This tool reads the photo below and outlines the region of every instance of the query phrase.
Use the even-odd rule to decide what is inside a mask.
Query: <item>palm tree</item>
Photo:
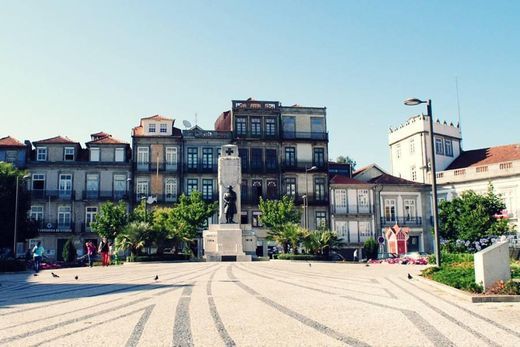
[[[141,222],[131,222],[126,226],[120,234],[116,237],[115,244],[116,250],[130,250],[131,258],[135,257],[140,249],[143,248],[150,235],[151,227],[149,223]]]
[[[305,236],[304,241],[304,245],[307,252],[317,255],[321,255],[327,258],[331,250],[338,249],[345,243],[340,240],[334,232],[327,230],[319,230],[317,231],[308,231]]]

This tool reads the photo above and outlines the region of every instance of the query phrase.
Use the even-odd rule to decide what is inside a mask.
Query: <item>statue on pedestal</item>
[[[236,223],[233,221],[233,217],[237,212],[236,202],[237,200],[237,195],[235,191],[234,193],[232,186],[230,185],[227,187],[228,191],[223,195],[224,211],[226,219],[226,223],[230,224],[232,223]]]

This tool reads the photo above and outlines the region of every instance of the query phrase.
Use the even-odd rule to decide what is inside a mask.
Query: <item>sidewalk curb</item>
[[[449,286],[420,276],[415,277],[421,282],[444,291],[450,294],[458,297],[462,299],[473,303],[504,302],[520,302],[520,295],[484,295],[472,294]]]

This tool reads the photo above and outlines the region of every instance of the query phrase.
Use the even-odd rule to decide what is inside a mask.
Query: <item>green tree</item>
[[[70,237],[66,242],[63,249],[62,254],[63,258],[65,262],[71,263],[75,261],[77,257],[77,251],[74,245],[74,241],[72,237]]]
[[[300,226],[299,224],[293,223],[287,223],[283,226],[282,231],[271,237],[273,240],[282,245],[285,253],[289,253],[289,245],[293,254],[296,254],[299,244],[303,241],[305,234],[304,230]]]
[[[348,156],[346,156],[346,157],[341,155],[337,157],[336,162],[339,163],[346,164],[350,164],[352,172],[353,171],[354,171],[357,164],[357,162]]]
[[[91,224],[91,228],[101,237],[106,237],[109,239],[115,239],[118,235],[128,223],[128,217],[127,206],[125,202],[121,201],[117,204],[109,201],[102,204],[100,208],[100,213],[96,217],[95,221]]]
[[[377,259],[378,249],[378,245],[374,238],[369,238],[364,242],[363,251],[367,259]]]
[[[345,243],[339,239],[335,233],[329,230],[319,230],[317,231],[307,231],[303,241],[304,247],[308,253],[311,253],[317,255],[321,255],[327,258],[330,254],[330,250],[331,251],[339,248]]]
[[[147,223],[143,222],[132,222],[127,224],[121,232],[117,234],[115,240],[115,244],[116,250],[129,250],[132,258],[134,258],[138,253],[140,249],[144,247],[150,236],[151,225]]]
[[[284,247],[284,251],[287,252],[290,242],[288,236],[294,234],[294,226],[291,224],[299,224],[301,216],[300,212],[295,205],[293,200],[288,196],[283,196],[281,200],[265,200],[260,197],[259,207],[261,214],[260,218],[262,223],[269,229],[268,234],[269,239],[277,241]]]
[[[0,246],[5,247],[12,248],[13,244],[15,207],[16,195],[16,177],[18,177],[19,183],[17,231],[17,241],[33,238],[37,235],[37,227],[36,223],[32,223],[27,217],[27,212],[30,207],[30,200],[28,194],[23,188],[23,177],[25,172],[17,169],[10,163],[0,162]]]
[[[506,234],[512,230],[508,219],[498,219],[494,216],[506,208],[499,195],[494,193],[492,185],[489,185],[488,192],[482,195],[478,194],[473,191],[465,191],[460,196],[455,198],[450,201],[442,201],[439,205],[439,218],[440,222],[439,233],[442,238],[453,241],[459,239],[467,241],[475,241],[486,236]]]

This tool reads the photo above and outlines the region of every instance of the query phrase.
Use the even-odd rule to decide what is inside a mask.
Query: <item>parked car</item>
[[[429,256],[429,254],[425,252],[409,252],[403,255],[402,256],[402,257],[413,258],[413,259],[417,259]]]
[[[388,259],[399,258],[399,255],[395,253],[381,253],[379,254],[378,255],[378,259]]]

